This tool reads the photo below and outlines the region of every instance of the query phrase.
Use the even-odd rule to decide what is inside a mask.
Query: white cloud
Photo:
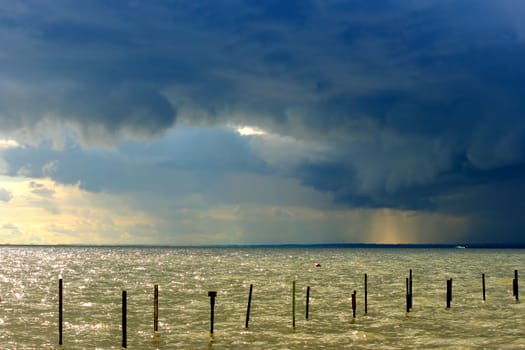
[[[126,197],[100,193],[91,193],[81,190],[77,185],[59,185],[48,179],[31,179],[7,178],[14,194],[9,205],[3,206],[0,221],[0,231],[5,230],[9,235],[2,235],[3,243],[30,244],[73,244],[77,243],[108,244],[123,243],[119,238],[121,234],[128,233],[131,237],[129,243],[149,243],[147,233],[153,242],[157,240],[158,232],[154,229],[159,220],[154,213],[150,213],[132,205],[133,201]]]

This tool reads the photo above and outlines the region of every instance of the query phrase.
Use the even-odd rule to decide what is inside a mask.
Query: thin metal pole
[[[61,277],[59,280],[59,345],[63,345],[63,281]]]
[[[124,289],[124,291],[122,291],[122,348],[127,348],[127,293]]]
[[[292,287],[292,325],[294,329],[295,327],[295,321],[296,305],[295,301],[296,287],[296,282],[294,279]]]

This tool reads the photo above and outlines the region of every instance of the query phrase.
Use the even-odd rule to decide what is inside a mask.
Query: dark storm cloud
[[[97,124],[105,126],[112,135],[121,130],[127,130],[137,134],[153,135],[165,130],[175,122],[175,112],[170,104],[159,93],[152,89],[125,85],[114,87],[102,87],[95,91],[80,89],[67,95],[67,99],[64,103],[64,112],[71,120],[75,120],[85,129],[89,129],[90,124]]]
[[[87,130],[91,122],[101,126],[111,134],[127,128],[150,136],[173,125],[179,106],[198,108],[205,113],[188,113],[180,117],[187,121],[212,120],[218,123],[238,119],[302,137],[323,133],[344,132],[342,136],[365,131],[377,138],[378,128],[433,137],[449,136],[462,139],[495,117],[496,111],[515,122],[523,108],[522,100],[524,72],[523,32],[517,19],[524,7],[517,2],[465,1],[391,1],[372,4],[367,1],[237,1],[185,3],[158,2],[154,4],[93,2],[89,5],[55,2],[3,6],[2,36],[6,42],[2,63],[4,107],[0,119],[5,127],[19,127],[12,119],[23,118],[27,123],[53,116],[64,121],[70,120]]]
[[[513,208],[521,208],[525,158],[525,28],[522,24],[525,8],[522,1],[465,0],[311,1],[272,1],[230,0],[187,2],[114,2],[96,1],[88,3],[61,1],[12,3],[0,4],[0,126],[3,132],[32,130],[47,121],[74,127],[84,139],[94,143],[118,138],[159,136],[178,122],[198,126],[252,125],[305,142],[319,142],[331,149],[322,157],[272,169],[232,133],[219,135],[216,141],[195,145],[188,152],[207,162],[198,163],[179,152],[164,159],[166,167],[241,169],[254,173],[271,171],[300,179],[306,185],[333,195],[338,204],[357,207],[394,208],[464,213],[492,228],[505,219],[507,237],[516,237],[521,222],[504,213],[502,206],[491,207],[492,198],[500,198]],[[129,167],[95,158],[82,163],[72,158],[65,163],[90,175],[72,175],[62,169],[52,176],[63,182],[74,182],[82,178],[87,189],[99,190],[107,172],[127,179]],[[38,175],[54,157],[30,156],[30,149],[17,149],[5,154],[13,173]],[[96,162],[100,175],[84,166]],[[18,159],[38,158],[27,164]],[[182,149],[170,144],[165,149]],[[144,171],[143,180],[153,175]]]
[[[4,20],[0,28],[4,54],[0,56],[2,62],[0,87],[1,93],[0,121],[3,131],[16,131],[38,127],[43,123],[49,122],[74,126],[89,140],[95,142],[99,139],[106,141],[112,136],[130,135],[135,136],[148,136],[160,134],[175,123],[176,110],[162,94],[162,83],[155,81],[168,64],[159,65],[163,57],[149,60],[148,48],[141,47],[142,37],[137,37],[136,33],[140,33],[140,28],[130,27],[132,23],[122,24],[117,13],[101,4],[86,5],[56,2],[28,2],[23,4],[8,3],[0,6],[0,15]],[[160,56],[158,51],[151,56]]]

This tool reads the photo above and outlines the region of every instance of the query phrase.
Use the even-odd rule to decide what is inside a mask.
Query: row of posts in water
[[[127,290],[122,291],[122,348],[127,348]],[[59,345],[63,345],[63,281],[61,277],[59,280]],[[412,291],[412,270],[410,270],[409,275],[406,279],[406,313],[410,312],[413,306]],[[215,300],[217,295],[217,291],[209,291],[208,296],[210,300],[210,333],[213,334],[214,330],[214,318]],[[154,285],[154,332],[158,332],[158,321],[159,313],[158,308],[159,292],[158,285]],[[295,328],[296,322],[296,281],[292,282],[292,327]],[[252,296],[253,288],[253,284],[250,284],[248,302],[245,323],[245,328],[248,328],[249,324]],[[364,273],[364,313],[367,314],[368,310],[368,276]],[[452,300],[452,279],[447,279],[446,307],[450,309]],[[516,301],[519,302],[518,274],[518,270],[514,270],[513,295]],[[351,302],[353,318],[356,319],[357,299],[357,292],[353,290]],[[310,286],[307,286],[306,293],[306,298],[305,319],[309,319]],[[485,274],[482,274],[482,293],[483,301],[486,301]]]

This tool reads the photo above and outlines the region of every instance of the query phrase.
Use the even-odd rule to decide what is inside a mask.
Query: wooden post
[[[250,315],[251,304],[252,296],[253,284],[250,284],[249,295],[247,309],[245,324],[245,328],[248,328]]]
[[[367,299],[368,292],[367,289],[367,275],[365,272],[364,277],[364,312],[366,316],[368,309],[367,304],[368,306]]]
[[[210,291],[209,290],[208,295],[210,299],[210,334],[213,334],[214,330],[214,314],[215,298],[217,294],[217,292],[215,291]]]
[[[296,282],[294,279],[292,287],[292,325],[294,329],[295,327],[295,298],[296,286]]]
[[[159,314],[158,307],[158,299],[159,295],[158,286],[156,283],[154,286],[154,332],[158,332],[158,318]]]
[[[485,279],[485,275],[483,272],[482,277],[482,291],[483,301],[486,301],[486,296]]]
[[[410,269],[409,272],[409,309],[411,310],[413,307],[413,290],[412,269]]]
[[[410,300],[409,283],[409,279],[407,276],[406,281],[406,311],[407,313],[410,312]]]
[[[449,308],[450,308],[450,286],[449,279],[447,279],[447,283],[446,296],[446,307]]]
[[[447,280],[447,294],[446,298],[447,304],[447,308],[450,308],[452,297],[452,279],[448,279],[450,280]]]
[[[353,291],[352,298],[352,305],[353,317],[355,320],[356,314],[356,291]]]
[[[454,300],[453,299],[453,280],[454,279],[450,278],[450,301]]]
[[[518,276],[518,270],[515,270],[514,273],[513,288],[514,292],[513,295],[515,296],[515,300],[518,301],[519,301],[519,293]]]
[[[63,335],[62,337],[63,329],[63,281],[61,277],[59,280],[59,345],[63,345]]]
[[[310,291],[310,286],[307,286],[306,297],[306,320],[310,319],[309,318],[309,307]]]
[[[127,348],[127,293],[124,289],[124,291],[122,291],[122,348]]]

